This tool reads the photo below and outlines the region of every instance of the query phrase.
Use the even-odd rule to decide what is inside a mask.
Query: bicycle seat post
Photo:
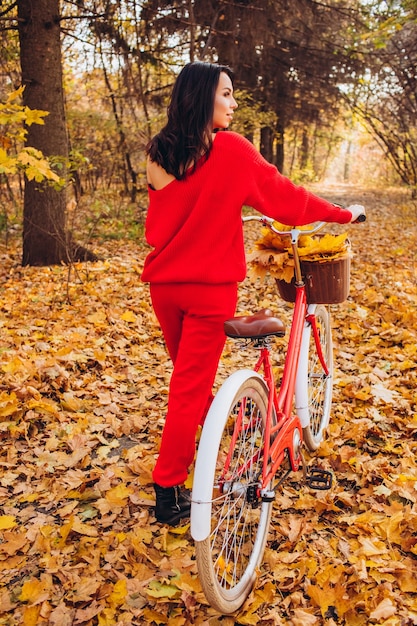
[[[291,245],[293,256],[294,262],[295,278],[295,282],[297,286],[304,283],[301,270],[299,255],[298,250],[298,241],[301,231],[295,228],[291,230]]]

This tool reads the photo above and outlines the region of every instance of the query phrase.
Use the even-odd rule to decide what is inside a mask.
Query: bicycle
[[[317,233],[326,224],[322,221],[309,230],[280,231],[274,228],[272,219],[262,216],[247,216],[244,221],[257,220],[282,236],[290,236],[295,278],[295,300],[280,386],[275,383],[271,355],[271,337],[284,337],[286,326],[267,309],[252,315],[232,318],[224,323],[226,336],[257,347],[261,352],[254,368],[238,370],[228,377],[215,396],[202,431],[196,459],[191,500],[191,534],[195,542],[198,573],[205,596],[212,607],[224,615],[233,613],[241,607],[256,581],[256,572],[264,554],[276,489],[294,472],[302,471],[305,482],[313,489],[330,489],[332,482],[332,472],[316,467],[307,467],[302,453],[303,445],[312,452],[318,448],[328,425],[332,401],[333,352],[329,309],[324,304],[308,303],[298,251],[299,236]],[[356,221],[364,221],[364,215]]]

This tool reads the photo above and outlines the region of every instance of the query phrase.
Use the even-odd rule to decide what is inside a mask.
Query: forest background
[[[128,0],[89,1],[3,0],[0,4],[0,225],[1,247],[0,430],[3,442],[0,482],[1,583],[0,624],[268,624],[416,624],[416,403],[416,293],[417,85],[417,9],[414,0],[379,2],[371,0],[175,0],[171,2]],[[341,474],[335,492],[319,499],[288,489],[279,502],[271,546],[280,545],[281,554],[269,548],[260,582],[242,612],[234,618],[215,617],[200,592],[187,525],[171,533],[156,524],[152,515],[151,469],[157,449],[166,397],[170,367],[140,274],[146,249],[142,234],[146,212],[145,143],[163,124],[169,91],[180,68],[189,60],[221,61],[235,69],[238,107],[232,128],[251,139],[267,159],[293,179],[342,204],[363,199],[369,213],[367,227],[350,233],[356,254],[349,301],[334,310],[340,376],[336,382],[333,435],[321,451],[322,461]],[[286,316],[270,282],[260,288],[247,281],[241,287],[240,311],[266,305]],[[227,347],[219,371],[219,380],[239,363]],[[248,231],[248,246],[259,233]]]
[[[23,265],[45,265],[93,257],[86,249],[99,224],[115,231],[114,221],[132,225],[132,216],[142,223],[146,205],[144,146],[164,121],[168,93],[181,66],[189,60],[220,60],[235,69],[239,107],[233,127],[255,142],[265,157],[296,182],[334,180],[359,183],[402,183],[415,192],[417,184],[416,93],[416,6],[413,0],[383,2],[344,0],[329,2],[308,1],[186,0],[170,2],[109,1],[3,0],[0,5],[1,73],[0,83],[2,138],[0,165],[2,174],[0,226],[6,233],[20,223],[23,192]]]

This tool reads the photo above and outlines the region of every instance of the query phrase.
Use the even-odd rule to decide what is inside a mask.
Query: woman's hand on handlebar
[[[347,208],[352,214],[351,223],[355,223],[362,222],[366,220],[366,211],[364,206],[356,204],[352,205],[347,207]]]

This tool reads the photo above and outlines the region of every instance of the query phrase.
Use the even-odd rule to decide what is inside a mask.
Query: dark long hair
[[[233,82],[233,73],[229,67],[217,64],[198,62],[193,62],[184,66],[177,78],[174,85],[168,109],[168,120],[166,125],[148,144],[146,151],[152,161],[156,162],[177,179],[182,179],[186,176],[188,167],[192,171],[200,157],[208,157],[212,146],[212,124],[215,94],[221,73],[225,72]]]

